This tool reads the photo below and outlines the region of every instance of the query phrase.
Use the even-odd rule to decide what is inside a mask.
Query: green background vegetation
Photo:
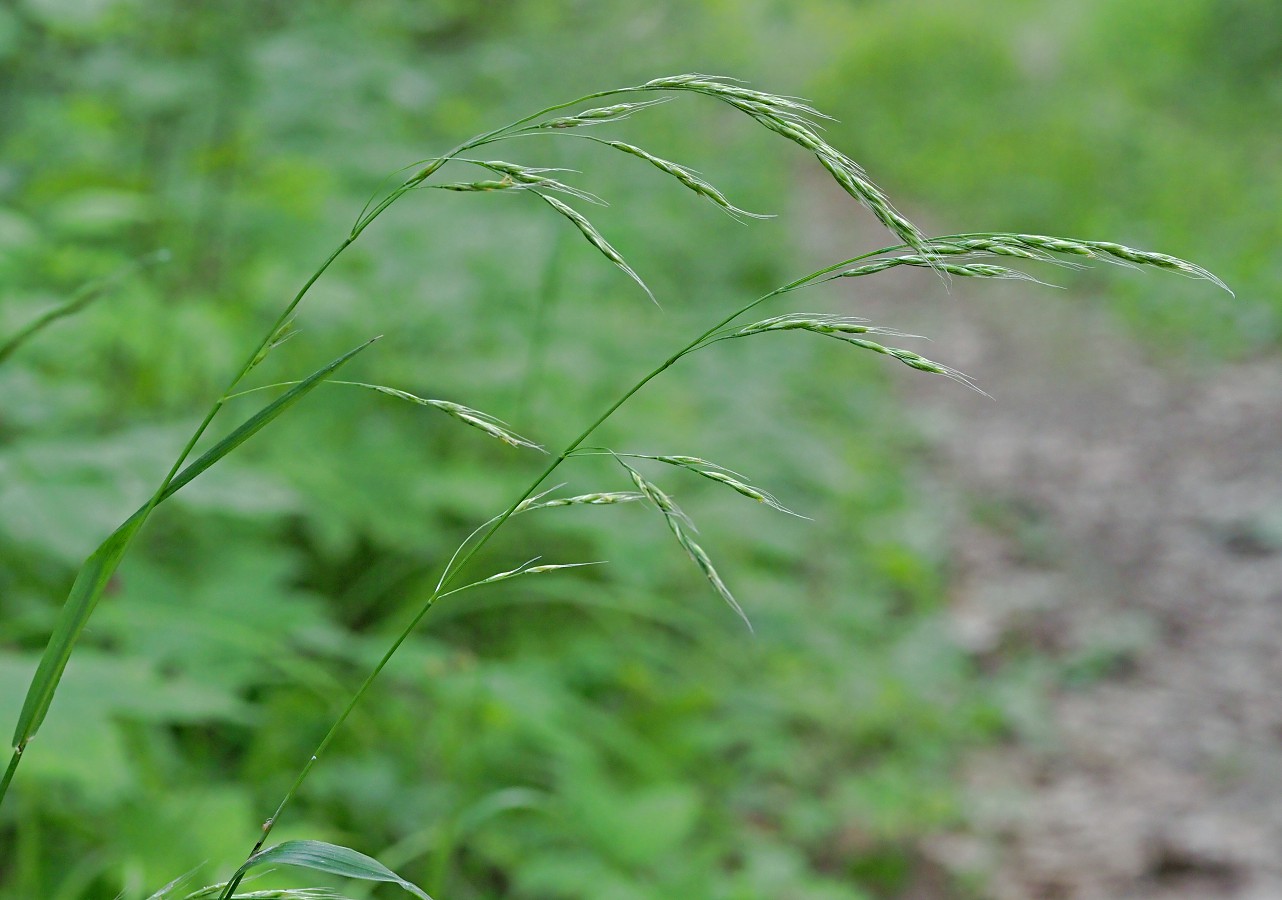
[[[240,357],[389,172],[520,114],[595,89],[687,70],[738,75],[765,89],[808,95],[841,119],[828,133],[895,197],[951,231],[999,228],[1103,238],[1174,253],[1210,266],[1239,291],[1235,301],[1178,279],[1093,271],[1065,278],[1134,327],[1154,353],[1213,358],[1265,352],[1282,336],[1278,277],[1282,15],[1269,1],[929,2],[666,4],[623,15],[596,4],[130,2],[28,0],[0,8],[0,336],[14,332],[87,282],[161,247],[173,254],[25,347],[0,369],[0,723],[8,728],[75,567],[150,491]],[[654,473],[681,501],[757,627],[751,638],[701,581],[653,513],[639,508],[555,510],[517,522],[477,565],[481,575],[542,553],[550,562],[605,559],[610,565],[503,586],[441,604],[349,725],[276,835],[334,840],[375,855],[443,900],[497,897],[867,898],[897,896],[921,876],[916,843],[967,818],[952,772],[966,750],[1031,727],[1045,668],[1019,657],[984,672],[950,641],[945,621],[950,511],[920,469],[924,448],[886,392],[885,362],[783,334],[694,356],[636,399],[598,441],[621,450],[696,454],[746,472],[815,522],[786,518],[682,473]],[[517,493],[543,463],[429,412],[333,385],[322,390],[156,514],[97,613],[0,817],[0,897],[142,897],[178,874],[227,875],[351,689],[423,598],[458,540]],[[552,446],[717,313],[805,271],[794,191],[804,157],[710,104],[687,98],[618,126],[611,133],[700,170],[742,207],[784,215],[745,228],[644,166],[576,141],[503,147],[502,158],[584,170],[580,183],[612,201],[592,219],[654,287],[662,312],[530,197],[425,194],[402,201],[315,288],[292,339],[263,365],[261,383],[298,377],[374,333],[387,335],[348,375],[477,406]],[[611,467],[585,460],[565,470],[575,491],[628,489]],[[806,304],[857,315],[817,292]],[[952,891],[983,890],[981,871]]]

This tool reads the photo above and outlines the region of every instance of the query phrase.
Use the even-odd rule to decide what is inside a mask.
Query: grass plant
[[[439,411],[511,447],[547,454],[546,465],[500,512],[477,527],[457,548],[431,591],[348,700],[263,825],[243,864],[227,882],[188,893],[185,897],[325,897],[312,889],[237,893],[245,876],[259,866],[291,865],[360,879],[393,883],[422,898],[424,891],[354,849],[316,841],[269,842],[272,834],[351,715],[426,614],[441,598],[509,579],[591,565],[597,561],[542,562],[538,557],[492,575],[476,577],[471,563],[514,516],[568,506],[598,506],[638,503],[652,507],[716,595],[747,625],[751,606],[738,600],[696,536],[695,526],[647,465],[692,473],[751,500],[792,515],[772,494],[726,466],[689,454],[649,454],[588,444],[601,427],[648,384],[689,356],[728,341],[787,331],[820,335],[890,358],[919,371],[940,375],[979,390],[965,374],[916,352],[880,341],[915,337],[858,319],[795,310],[744,323],[750,311],[828,282],[869,276],[900,267],[927,267],[943,277],[1038,280],[1006,264],[1099,261],[1158,268],[1224,285],[1205,269],[1177,258],[1105,242],[1012,233],[969,233],[930,238],[899,212],[859,165],[822,138],[821,114],[801,99],[749,89],[733,79],[687,74],[596,92],[552,106],[466,140],[447,153],[409,166],[409,176],[371,197],[347,233],[280,312],[205,413],[149,499],[86,560],[61,611],[34,676],[13,733],[11,758],[0,783],[0,804],[52,704],[69,659],[116,569],[155,509],[323,384],[364,389]],[[585,421],[577,436],[554,452],[512,430],[498,417],[453,400],[425,398],[393,386],[335,380],[336,373],[379,339],[374,336],[299,380],[248,388],[246,382],[271,351],[291,335],[294,317],[312,287],[386,210],[409,194],[430,189],[467,193],[529,194],[566,222],[601,256],[656,300],[643,277],[574,203],[600,203],[592,193],[569,183],[565,170],[473,157],[472,152],[505,142],[524,151],[533,139],[580,138],[641,161],[737,219],[758,218],[734,205],[721,190],[687,167],[632,144],[583,133],[641,115],[662,102],[688,95],[725,104],[812,155],[840,188],[868,209],[893,236],[890,245],[835,262],[721,313],[697,333],[677,340],[677,348]],[[585,456],[610,455],[620,465],[620,482],[589,493],[561,496],[543,486],[566,464]],[[281,393],[196,456],[196,451],[229,401],[269,389]],[[0,346],[2,359],[54,318],[52,314]],[[449,173],[483,170],[487,177],[477,180],[432,181],[448,169]],[[54,313],[68,315],[98,294],[92,290]],[[152,897],[178,897],[173,884]],[[591,108],[590,104],[606,98],[624,101]]]

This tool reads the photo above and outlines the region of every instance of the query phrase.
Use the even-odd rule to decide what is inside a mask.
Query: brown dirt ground
[[[957,509],[950,608],[956,638],[982,665],[996,669],[1018,654],[1047,660],[1042,706],[1010,741],[969,761],[965,776],[971,799],[969,829],[929,841],[923,852],[948,870],[977,872],[993,900],[1277,900],[1282,897],[1282,361],[1274,358],[1192,372],[1189,360],[1154,361],[1089,297],[1022,284],[955,282],[948,288],[927,272],[851,289],[849,311],[935,339],[923,352],[975,376],[993,400],[907,370],[896,373],[896,386],[933,448],[930,477],[940,483],[940,507]],[[879,237],[843,209],[805,235],[816,260],[841,251],[833,235],[843,231],[863,247]],[[830,192],[814,187],[821,209],[829,206]],[[1168,274],[1152,272],[1155,290]]]

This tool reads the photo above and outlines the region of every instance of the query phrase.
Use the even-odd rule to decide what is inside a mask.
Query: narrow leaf
[[[360,880],[393,883],[422,900],[432,900],[427,893],[374,859],[349,848],[314,840],[298,840],[285,842],[263,850],[248,859],[235,874],[234,881],[251,869],[266,864],[291,865]]]
[[[369,341],[338,358],[305,379],[250,418],[176,475],[155,500],[144,505],[99,546],[83,565],[60,612],[29,689],[15,729],[13,747],[22,749],[43,723],[76,642],[135,535],[156,505],[170,497],[251,437],[299,400],[373,341]]]
[[[84,563],[58,616],[55,626],[27,693],[13,736],[13,746],[20,751],[43,723],[74,646],[111,577],[146,517],[136,513],[108,537]]]
[[[194,462],[185,467],[172,481],[161,496],[161,501],[168,498],[242,444],[310,392],[358,354],[381,338],[375,337],[337,358],[298,383],[247,420],[212,447]]]

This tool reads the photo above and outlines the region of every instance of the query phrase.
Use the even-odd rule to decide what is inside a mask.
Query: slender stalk
[[[464,142],[445,156],[431,162],[413,177],[392,191],[371,209],[367,205],[349,233],[308,278],[247,356],[244,362],[206,413],[190,436],[159,485],[139,514],[144,522],[163,499],[171,484],[226,402],[246,376],[269,349],[273,340],[292,315],[315,283],[370,224],[399,198],[420,184],[452,158],[465,151],[486,142],[505,129],[499,129]],[[100,291],[93,289],[37,321],[0,347],[0,359],[9,354],[19,345],[56,319],[75,311],[92,301]],[[15,747],[4,776],[0,781],[0,804],[2,804],[26,746],[26,739]],[[139,530],[135,530],[126,539],[118,557],[122,559],[131,546]],[[521,120],[508,127],[515,127],[529,120]]]
[[[757,298],[725,316],[684,345],[641,378],[599,415],[576,437],[560,451],[503,513],[493,519],[469,549],[452,559],[436,588],[413,617],[402,629],[379,661],[362,682],[302,768],[270,818],[264,822],[261,835],[250,852],[251,857],[262,849],[279,819],[348,718],[396,653],[439,599],[447,594],[451,578],[466,566],[528,498],[602,425],[632,397],[683,357],[698,349],[719,330],[766,301],[811,283],[815,279],[848,264],[902,248],[905,244],[873,251],[808,274]],[[219,900],[229,900],[240,881],[233,878]]]
[[[722,318],[679,349],[635,383],[570,442],[502,513],[490,521],[474,544],[449,562],[436,587],[418,611],[402,629],[379,661],[362,682],[301,769],[274,812],[263,824],[261,834],[249,854],[250,858],[262,849],[276,824],[348,718],[396,653],[439,599],[447,594],[451,578],[471,561],[516,511],[520,505],[538,489],[574,451],[635,394],[686,355],[699,348],[718,331],[752,309],[772,298],[812,283],[817,279],[850,264],[908,247],[903,243],[856,256],[808,274],[755,299]],[[636,86],[591,93],[567,102],[554,105],[464,142],[445,155],[429,161],[426,166],[371,207],[367,205],[358,218],[350,236],[335,256],[378,216],[401,196],[417,188],[448,161],[469,150],[522,133],[523,126],[550,113],[592,100],[623,93],[635,93],[652,88]],[[221,895],[220,900],[229,900],[240,883],[240,877],[233,877]],[[292,304],[276,326],[283,324],[292,310]],[[312,281],[325,269],[323,265]]]
[[[256,346],[216,401],[210,407],[181,450],[162,481],[139,514],[144,521],[162,500],[174,479],[228,398],[270,345],[272,340],[315,283],[338,257],[355,239],[356,232],[341,242],[323,263],[314,271]],[[27,742],[23,741],[15,748],[4,777],[0,781],[0,803],[2,803],[18,766]],[[137,535],[138,530],[133,530],[125,540],[119,559],[124,557]]]

